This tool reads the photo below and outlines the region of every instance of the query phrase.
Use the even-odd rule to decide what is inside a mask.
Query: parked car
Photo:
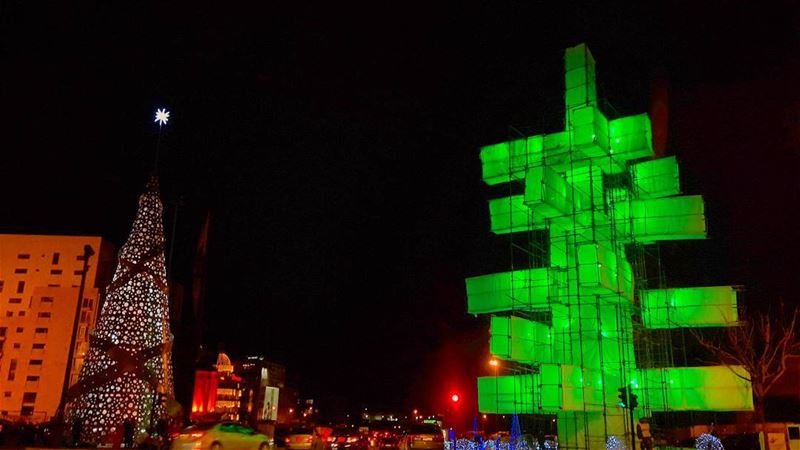
[[[269,450],[271,445],[271,439],[265,435],[258,433],[251,428],[234,422],[223,422],[219,423],[207,423],[192,425],[175,435],[170,450]]]
[[[441,428],[436,425],[430,424],[413,424],[408,427],[401,440],[400,447],[401,450],[440,450],[444,448],[444,433]]]

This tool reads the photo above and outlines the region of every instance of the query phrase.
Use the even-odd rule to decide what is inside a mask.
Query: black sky
[[[672,284],[745,284],[749,302],[764,304],[780,296],[796,301],[800,140],[800,17],[796,3],[673,2],[668,5],[542,6],[538,2],[366,3],[263,2],[248,6],[123,2],[38,3],[0,2],[0,97],[2,137],[0,232],[101,234],[121,246],[129,229],[137,197],[152,166],[156,132],[150,117],[155,106],[168,106],[173,118],[162,147],[160,169],[168,216],[182,197],[175,243],[175,275],[186,282],[197,236],[206,212],[211,213],[207,345],[223,341],[233,357],[260,352],[287,364],[293,381],[308,395],[341,394],[371,405],[433,404],[434,389],[418,389],[420,376],[433,373],[440,386],[450,374],[481,364],[482,321],[466,317],[462,278],[501,269],[508,260],[502,240],[489,235],[485,188],[480,181],[479,146],[507,139],[510,126],[535,133],[558,131],[562,125],[562,49],[586,41],[596,56],[601,94],[623,115],[648,111],[652,73],[665,73],[671,82],[669,151],[680,159],[685,193],[706,195],[711,240],[664,245],[665,269]],[[464,335],[476,350],[451,358],[430,358],[453,348],[452,340]]]

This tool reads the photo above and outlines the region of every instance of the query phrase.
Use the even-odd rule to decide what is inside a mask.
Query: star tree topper
[[[169,120],[170,112],[168,111],[164,108],[157,109],[154,122],[158,123],[160,127],[166,124]]]

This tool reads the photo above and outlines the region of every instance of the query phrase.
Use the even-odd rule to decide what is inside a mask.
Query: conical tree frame
[[[153,176],[139,199],[137,212],[128,240],[119,252],[119,261],[113,279],[107,288],[104,302],[95,328],[91,335],[89,348],[77,383],[68,390],[67,422],[80,424],[84,441],[98,443],[109,442],[112,435],[120,433],[125,422],[130,422],[137,434],[150,430],[165,415],[164,400],[173,397],[173,385],[171,355],[172,336],[169,327],[168,289],[164,253],[163,206],[159,196],[158,180]]]

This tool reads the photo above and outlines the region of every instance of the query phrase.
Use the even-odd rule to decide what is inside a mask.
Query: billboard
[[[268,421],[277,421],[279,392],[279,388],[271,386],[264,386],[264,399],[262,409],[259,420]]]

